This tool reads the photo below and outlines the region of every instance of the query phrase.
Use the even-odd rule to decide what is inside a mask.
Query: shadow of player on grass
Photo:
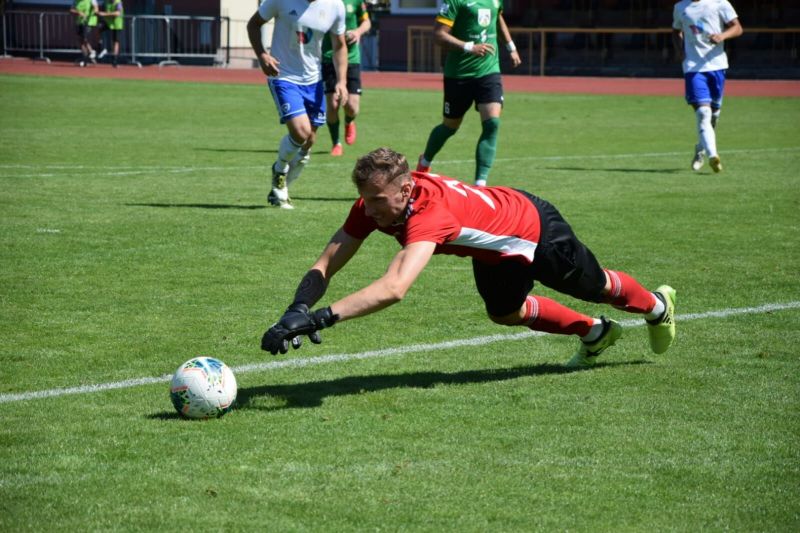
[[[682,169],[674,168],[663,168],[659,169],[647,168],[625,168],[621,167],[613,168],[587,167],[562,167],[545,167],[546,170],[581,172],[609,172],[624,173],[647,174],[681,174],[686,172]]]
[[[124,206],[129,207],[173,208],[185,208],[198,209],[221,210],[225,209],[238,210],[255,210],[270,209],[273,207],[266,204],[256,205],[221,204],[203,203],[125,203]],[[323,202],[343,202],[349,204],[354,201],[354,197],[316,197],[312,196],[292,195],[293,200]]]
[[[581,372],[624,365],[650,364],[646,360],[625,362],[601,362],[589,369],[571,368],[556,364],[545,364],[522,366],[510,368],[486,369],[455,372],[416,372],[404,374],[387,374],[363,376],[349,376],[330,380],[301,383],[252,387],[239,389],[234,410],[252,409],[270,411],[286,409],[319,407],[327,397],[363,394],[398,388],[413,388],[426,389],[444,385],[459,385],[497,382],[527,377]],[[148,416],[153,419],[180,419],[176,412],[164,412]]]

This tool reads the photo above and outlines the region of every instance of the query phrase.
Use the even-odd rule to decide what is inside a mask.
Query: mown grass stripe
[[[160,166],[156,165],[130,166],[125,165],[111,166],[106,165],[62,164],[0,164],[0,169],[15,170],[49,171],[45,173],[33,172],[29,174],[5,177],[29,178],[58,176],[51,171],[63,171],[67,174],[77,171],[89,171],[90,175],[101,176],[125,176],[156,173],[183,173],[217,171],[229,171],[259,169],[265,168],[265,164],[259,165],[231,166]],[[687,151],[655,152],[606,154],[591,154],[569,155],[502,157],[495,158],[495,162],[542,161],[605,160],[640,158],[681,157],[686,155]],[[774,148],[756,148],[726,149],[724,154],[793,153],[800,151],[800,147],[776,147]],[[474,165],[474,159],[437,159],[437,165],[469,163]],[[344,163],[327,161],[314,161],[314,167],[340,167]]]

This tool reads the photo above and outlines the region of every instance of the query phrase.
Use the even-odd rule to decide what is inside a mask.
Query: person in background
[[[321,72],[322,37],[329,32],[332,44],[334,66],[337,76],[333,99],[340,106],[349,99],[346,86],[347,66],[347,48],[345,40],[345,21],[344,6],[340,0],[264,0],[247,24],[248,38],[265,76],[282,124],[287,126],[288,132],[279,142],[277,159],[272,166],[272,186],[267,199],[270,205],[286,209],[293,209],[288,189],[289,185],[296,180],[309,160],[309,151],[315,140],[317,128],[325,123],[325,100]],[[265,51],[261,38],[261,28],[267,21],[275,19],[270,51]]]
[[[355,142],[357,133],[355,120],[360,110],[361,82],[361,62],[360,43],[361,37],[371,30],[371,23],[364,0],[343,0],[345,8],[345,25],[346,29],[345,38],[348,48],[347,87],[349,97],[344,105],[345,131],[345,141],[349,146]],[[340,105],[334,100],[336,77],[336,73],[333,63],[333,53],[330,39],[327,34],[323,41],[322,73],[325,89],[327,110],[326,115],[327,126],[331,136],[332,143],[331,156],[340,156],[344,153],[340,138]]]
[[[697,123],[698,138],[691,164],[693,171],[699,171],[703,166],[706,155],[714,173],[722,172],[723,166],[717,150],[715,129],[721,112],[728,59],[724,47],[724,41],[740,36],[744,32],[732,4],[726,0],[682,0],[673,6],[673,43],[682,62],[685,84],[685,96],[687,103],[693,107]]]
[[[609,304],[621,310],[642,315],[646,320],[651,349],[656,354],[664,353],[675,340],[675,289],[665,284],[651,292],[642,287],[637,280],[624,272],[603,268],[589,249],[578,238],[554,206],[529,192],[503,187],[475,187],[447,177],[410,171],[405,156],[387,148],[376,149],[357,161],[352,176],[360,197],[355,201],[342,227],[335,233],[297,287],[294,298],[284,314],[262,337],[262,349],[274,354],[287,352],[289,344],[298,349],[305,334],[315,343],[321,342],[318,331],[335,323],[376,312],[401,301],[435,253],[471,257],[475,283],[490,319],[498,324],[579,337],[579,347],[567,365],[580,368],[593,366],[601,353],[622,336],[622,325],[613,320],[582,314],[545,297],[529,294],[536,281],[554,290],[585,301]],[[381,278],[327,306],[309,311],[324,295],[332,277],[356,254],[364,240],[375,230],[394,237],[401,247]]]
[[[90,50],[90,60],[92,64],[97,64],[97,59],[101,59],[107,54],[107,50],[102,46],[101,33],[99,30],[98,24],[101,19],[98,0],[91,0],[91,8],[92,12],[88,20],[89,31],[88,34],[87,39],[91,40],[93,37],[96,41],[98,45]],[[100,49],[99,53],[95,52]]]
[[[476,147],[476,168],[473,182],[480,186],[486,185],[495,156],[503,102],[503,88],[500,72],[498,48],[498,36],[502,39],[511,58],[512,67],[516,68],[522,62],[502,15],[502,2],[498,0],[445,0],[436,19],[434,34],[436,42],[448,50],[444,71],[444,92],[443,121],[431,131],[424,151],[419,158],[416,171],[430,172],[432,162],[449,138],[457,132],[468,109],[474,103],[480,116],[482,131]]]
[[[112,64],[115,69],[118,65],[120,49],[120,33],[124,28],[124,8],[122,0],[105,0],[104,10],[99,13],[102,17],[100,24],[100,36],[107,31],[111,31],[112,51]],[[101,59],[105,54],[106,50],[104,47],[98,58]]]
[[[96,16],[94,8],[93,0],[74,0],[70,9],[71,14],[75,15],[76,31],[82,56],[78,61],[79,66],[83,67],[94,58],[95,53],[89,41],[91,30],[90,20],[94,17],[96,26]]]

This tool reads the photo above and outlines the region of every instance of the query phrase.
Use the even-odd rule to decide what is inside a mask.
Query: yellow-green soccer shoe
[[[653,321],[647,321],[647,327],[650,344],[652,351],[657,354],[661,354],[667,351],[675,339],[676,333],[675,319],[674,316],[675,312],[676,290],[667,285],[662,285],[655,290],[656,297],[661,299],[665,306],[665,310],[661,317]]]
[[[572,368],[587,368],[595,365],[598,357],[604,350],[613,345],[622,336],[622,326],[617,322],[601,316],[600,319],[604,327],[603,333],[596,341],[589,343],[580,342],[580,345],[577,351],[567,364],[566,366]]]

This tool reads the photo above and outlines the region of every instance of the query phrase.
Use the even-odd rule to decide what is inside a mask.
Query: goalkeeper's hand
[[[338,318],[329,307],[324,308],[311,312],[305,304],[292,304],[278,322],[272,325],[262,338],[261,348],[275,356],[278,352],[283,354],[288,351],[289,341],[296,350],[302,345],[302,335],[308,335],[312,343],[319,344],[321,340],[318,331],[326,327],[332,326]]]

